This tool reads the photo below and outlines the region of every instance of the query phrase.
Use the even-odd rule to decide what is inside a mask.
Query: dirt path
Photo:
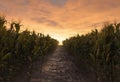
[[[40,71],[39,69],[34,71],[32,74],[32,76],[30,82],[83,82],[79,75],[76,73],[78,73],[73,63],[71,62],[73,61],[70,61],[68,54],[65,52],[63,47],[58,47],[54,53],[49,57],[48,58],[46,63],[43,64],[45,65],[43,65],[41,73],[38,71]]]
[[[85,80],[78,74],[80,74],[71,60],[71,59],[67,53],[66,53],[64,48],[62,47],[58,47],[54,52],[54,53],[49,56],[46,60],[46,61],[43,65],[41,69],[41,65],[39,61],[38,61],[33,65],[34,69],[31,74],[31,78],[30,81],[24,80],[26,79],[22,80],[22,78],[18,80],[18,78],[16,82],[85,82]]]

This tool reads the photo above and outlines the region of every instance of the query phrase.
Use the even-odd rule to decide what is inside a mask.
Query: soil
[[[15,78],[15,82],[92,82],[86,78],[89,78],[84,75],[86,74],[83,74],[83,71],[78,69],[73,62],[71,56],[68,55],[64,48],[65,47],[59,46],[53,53],[46,58],[46,63],[45,61],[42,65],[41,62],[40,60],[39,60],[34,63],[33,62],[33,67],[31,72],[28,72],[26,71],[22,73]]]

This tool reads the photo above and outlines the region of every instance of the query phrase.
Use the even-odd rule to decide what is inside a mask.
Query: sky
[[[87,33],[96,28],[100,30],[104,22],[109,21],[109,22],[118,21],[119,23],[120,19],[120,0],[79,0],[0,0],[0,15],[5,15],[9,22],[14,21],[21,21],[22,25],[23,23],[21,30],[27,29],[31,31],[34,30],[37,32],[41,33],[48,34],[52,37],[58,40],[59,40],[60,44],[62,44],[62,41],[68,38],[77,34],[83,34]]]

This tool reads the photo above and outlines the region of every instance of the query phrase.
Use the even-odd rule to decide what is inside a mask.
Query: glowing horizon
[[[9,21],[18,20],[20,20],[23,25],[24,25],[22,29],[20,30],[26,29],[26,28],[31,31],[34,30],[37,32],[43,33],[44,34],[48,34],[52,37],[56,39],[62,44],[62,41],[68,38],[77,34],[84,34],[89,32],[93,29],[95,28],[100,29],[102,24],[106,21],[114,22],[114,20],[119,21],[120,21],[120,14],[119,16],[120,10],[120,4],[119,6],[120,0],[113,1],[113,0],[72,0],[11,0],[1,0],[0,3],[0,13],[1,15],[5,15]]]

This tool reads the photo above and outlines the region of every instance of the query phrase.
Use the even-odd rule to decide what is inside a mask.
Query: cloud
[[[57,6],[61,7],[65,5],[66,4],[68,0],[49,0],[51,4]]]
[[[110,0],[0,0],[0,13],[6,13],[6,16],[13,17],[16,19],[20,18],[21,19],[23,20],[23,24],[26,24],[30,26],[28,29],[32,29],[31,28],[37,31],[42,32],[46,34],[51,34],[51,35],[64,37],[64,38],[78,33],[81,34],[89,32],[92,29],[94,29],[94,25],[97,25],[97,28],[100,28],[100,23],[103,23],[104,21],[108,21],[120,20],[120,14],[119,16],[120,10],[120,0],[114,0],[116,1]]]
[[[31,18],[31,20],[36,21],[38,23],[44,24],[48,26],[52,26],[54,29],[54,27],[58,27],[61,28],[63,26],[59,24],[59,23],[49,19],[45,18],[47,17],[42,17],[40,18]]]
[[[6,10],[6,7],[4,5],[0,4],[0,10],[2,11]]]
[[[29,0],[25,0],[23,1],[19,4],[24,5],[25,5],[25,6],[30,4],[30,1]]]

